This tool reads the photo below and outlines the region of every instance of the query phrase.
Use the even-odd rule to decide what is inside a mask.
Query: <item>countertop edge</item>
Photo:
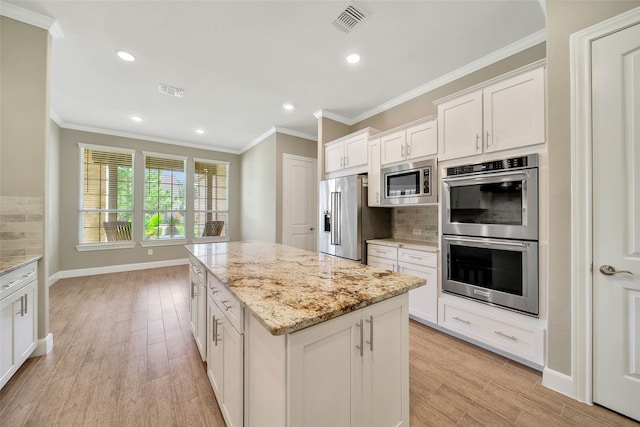
[[[3,269],[0,273],[0,277],[5,275],[22,267],[36,261],[40,260],[42,257],[42,255],[35,255],[33,256],[19,257],[20,259],[15,262],[8,267]],[[0,260],[4,260],[14,258],[19,258],[17,257],[4,257],[0,259]]]

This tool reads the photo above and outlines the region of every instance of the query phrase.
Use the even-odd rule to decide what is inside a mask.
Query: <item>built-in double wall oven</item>
[[[443,292],[455,294],[536,316],[539,312],[538,255],[538,156],[534,154],[527,156],[447,168],[442,183],[442,250]]]

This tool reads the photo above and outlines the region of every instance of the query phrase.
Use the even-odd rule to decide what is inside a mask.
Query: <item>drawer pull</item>
[[[227,304],[225,304],[229,301],[227,300],[220,300],[225,310],[225,311],[229,311],[230,308],[231,310],[231,306],[227,306]]]
[[[459,318],[460,317],[454,316],[453,319],[466,324],[469,325],[471,324],[471,322],[467,320]]]
[[[417,256],[411,255],[408,256],[408,257],[415,260],[421,260],[422,258]]]
[[[494,333],[502,337],[509,339],[513,341],[518,341],[517,337],[516,336],[508,335],[500,331],[494,331]]]

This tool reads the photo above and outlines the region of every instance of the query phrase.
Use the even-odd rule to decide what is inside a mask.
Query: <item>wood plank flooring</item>
[[[55,346],[49,355],[29,359],[0,392],[0,426],[225,426],[190,331],[188,305],[188,271],[186,266],[174,267],[60,280],[50,288],[50,320]],[[540,373],[412,321],[410,327],[410,388],[411,426],[607,426],[639,426],[635,422],[598,406],[587,406],[543,387]]]

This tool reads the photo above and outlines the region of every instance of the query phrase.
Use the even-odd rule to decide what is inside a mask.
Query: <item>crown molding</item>
[[[277,133],[285,134],[297,137],[314,141],[317,141],[317,136],[315,136],[283,127],[273,126],[268,130],[254,139],[248,144],[243,147],[239,150],[239,154],[243,153],[262,142],[269,137]]]
[[[240,150],[216,146],[187,142],[165,138],[133,133],[100,128],[64,122],[58,117],[58,121],[53,117],[51,117],[61,128],[80,131],[102,134],[114,136],[141,140],[166,144],[176,145],[186,147],[233,154],[240,154]]]
[[[546,30],[541,30],[511,44],[493,52],[481,58],[429,82],[419,87],[360,114],[350,119],[338,115],[326,110],[320,110],[314,113],[315,118],[326,117],[350,125],[357,123],[376,115],[444,85],[481,69],[538,44],[546,41]]]
[[[64,37],[64,35],[60,26],[54,18],[34,12],[3,1],[0,4],[0,15],[47,30],[54,39],[58,39]]]

